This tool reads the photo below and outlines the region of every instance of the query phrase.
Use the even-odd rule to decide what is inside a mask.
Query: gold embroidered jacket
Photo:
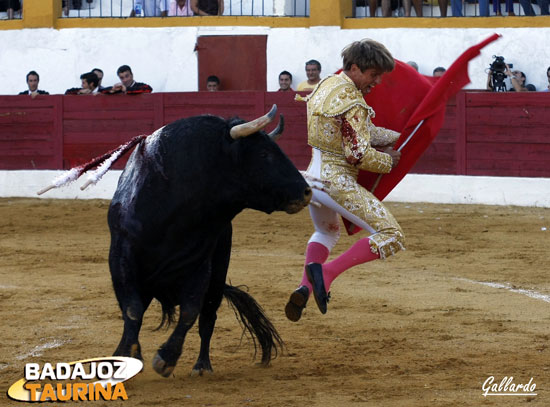
[[[348,76],[343,73],[327,77],[320,82],[310,95],[305,98],[299,96],[295,99],[307,101],[308,128],[308,144],[322,151],[345,157],[348,162],[359,169],[379,173],[387,173],[391,170],[392,162],[391,156],[385,153],[377,151],[373,146],[384,146],[394,143],[399,136],[397,132],[376,126],[372,123],[372,119],[375,115],[373,109],[366,104],[362,94]]]

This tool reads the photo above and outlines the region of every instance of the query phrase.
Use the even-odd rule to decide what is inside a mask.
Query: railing
[[[94,17],[99,18],[105,17],[109,18],[144,17],[184,17],[190,15],[190,0],[187,0],[183,13],[172,6],[173,13],[170,12],[172,0],[121,0],[63,0],[63,17],[74,18]],[[270,16],[303,17],[309,16],[309,0],[224,0],[223,16]]]
[[[537,0],[537,4],[532,4],[531,0],[506,0],[506,4],[501,4],[501,0],[456,0],[353,0],[353,9],[354,13],[353,17],[360,18],[371,16],[371,10],[373,10],[372,17],[444,17],[451,16],[455,17],[502,16],[548,15],[548,0]],[[418,15],[416,10],[419,10]]]

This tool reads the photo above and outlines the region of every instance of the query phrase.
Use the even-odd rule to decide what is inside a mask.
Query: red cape
[[[412,138],[401,150],[402,154],[399,164],[390,173],[382,175],[373,193],[381,202],[410,170],[437,135],[443,123],[447,101],[470,82],[468,74],[468,62],[479,55],[482,48],[499,38],[499,34],[494,34],[487,39],[465,51],[449,68],[441,78],[428,77],[420,74],[408,65],[396,60],[395,70],[383,76],[383,81],[365,96],[366,103],[373,108],[376,115],[372,122],[376,125],[398,131],[401,135],[396,144],[395,149],[399,148],[420,122],[424,121]],[[359,184],[371,191],[379,178],[379,174],[364,171],[360,171],[358,178]],[[349,234],[357,233],[360,229],[343,219]]]

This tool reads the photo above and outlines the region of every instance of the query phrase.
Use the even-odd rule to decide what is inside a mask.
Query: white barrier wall
[[[409,174],[403,180],[387,197],[385,201],[402,202],[422,202],[460,204],[473,204],[533,206],[550,208],[550,178],[529,178],[431,175],[415,174]],[[37,192],[50,184],[53,179],[64,171],[43,171],[23,170],[21,171],[0,171],[0,198],[15,197],[38,198]],[[40,198],[54,199],[111,199],[115,190],[121,171],[114,170],[107,173],[98,184],[81,191],[80,186],[86,182],[86,176],[66,187],[51,190],[40,196]]]
[[[151,84],[156,92],[196,91],[198,87],[197,56],[194,50],[197,37],[205,35],[267,35],[267,77],[268,91],[278,90],[278,74],[284,69],[294,74],[294,85],[305,80],[304,63],[310,59],[318,59],[323,67],[322,74],[330,74],[341,67],[340,50],[354,40],[369,37],[384,43],[395,57],[403,61],[417,61],[421,73],[431,75],[434,67],[441,66],[448,67],[466,48],[479,42],[495,32],[502,34],[502,38],[484,49],[481,55],[470,64],[471,89],[485,89],[488,69],[494,55],[501,55],[516,68],[526,73],[528,83],[533,83],[539,91],[548,86],[545,69],[550,65],[549,28],[507,28],[497,29],[475,28],[439,29],[397,28],[344,30],[338,27],[286,28],[252,27],[168,27],[164,28],[44,29],[0,30],[0,41],[2,48],[0,55],[0,94],[15,94],[26,89],[25,74],[34,69],[40,74],[40,89],[59,94],[72,87],[80,86],[79,76],[97,66],[105,71],[103,85],[108,86],[118,81],[116,69],[125,63],[132,67],[136,80]]]

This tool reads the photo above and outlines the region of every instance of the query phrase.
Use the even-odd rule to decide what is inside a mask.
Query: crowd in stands
[[[117,75],[121,81],[112,86],[106,87],[102,87],[103,72],[100,68],[95,68],[90,71],[80,75],[81,87],[74,87],[66,90],[64,95],[95,95],[102,94],[106,95],[119,94],[132,94],[151,93],[153,89],[147,83],[135,82],[131,68],[127,65],[122,65],[117,70]],[[19,93],[19,95],[29,95],[33,98],[42,94],[49,94],[48,92],[38,89],[39,81],[39,74],[35,71],[30,71],[26,77],[28,89]]]
[[[117,75],[120,81],[112,86],[102,87],[103,71],[97,67],[81,75],[81,86],[67,89],[64,95],[90,95],[135,94],[150,93],[154,90],[147,83],[135,82],[131,68],[127,65],[122,65],[117,70]],[[493,71],[489,70],[487,82],[487,91],[537,91],[536,86],[527,83],[526,76],[523,72],[516,70],[512,71],[510,66],[506,64],[505,75],[509,79],[511,86],[508,90],[505,84],[500,84],[504,89],[496,89],[493,75]],[[311,92],[321,80],[321,63],[313,59],[306,62],[305,69],[307,79],[297,85],[296,91]],[[39,95],[48,95],[46,91],[38,89],[39,81],[39,74],[35,71],[30,71],[26,76],[28,89],[19,93],[19,95],[29,95],[33,98]],[[293,76],[289,71],[284,70],[278,75],[279,92],[293,92],[292,84]],[[221,91],[221,80],[214,75],[207,76],[206,91]],[[439,66],[433,69],[432,77],[442,77],[447,70],[443,67]],[[550,92],[550,66],[546,72],[548,83],[547,87],[541,91]],[[418,65],[413,60],[406,63],[418,72]]]
[[[492,6],[491,8],[488,0],[449,0],[431,0],[426,2],[422,0],[356,0],[356,6],[368,10],[368,17],[389,17],[397,15],[407,17],[415,16],[420,17],[433,15],[433,9],[428,13],[424,10],[425,6],[437,7],[439,11],[439,17],[447,17],[448,13],[454,17],[471,16],[465,12],[467,5],[475,5],[474,16],[486,17],[491,15],[500,16],[506,15],[515,17],[514,0],[491,0]],[[136,17],[205,16],[214,15],[223,15],[226,1],[222,0],[133,0],[133,6],[129,16]],[[518,0],[524,16],[549,15],[549,0]],[[23,0],[0,0],[0,12],[5,12],[8,20],[21,15]],[[61,0],[64,17],[69,15],[70,9],[77,10],[85,9],[89,6],[93,8],[94,0]],[[538,6],[538,10],[533,9],[532,2]],[[502,10],[502,2],[505,2],[505,11]],[[110,0],[96,0],[101,6],[101,2]]]
[[[487,17],[493,15],[498,16],[508,15],[509,16],[515,16],[514,5],[514,0],[505,0],[505,14],[502,13],[501,0],[491,0],[492,4],[492,14],[490,9],[489,0],[450,0],[451,15],[454,17],[473,16]],[[389,17],[398,15],[408,17],[414,16],[411,12],[411,0],[356,0],[357,7],[364,7],[368,12],[368,17]],[[518,0],[525,16],[545,15],[549,15],[549,0],[534,0],[541,11],[537,14],[533,8],[531,0]],[[421,0],[412,0],[412,6],[414,6],[414,12],[417,17],[430,16],[424,14],[423,6],[427,5],[430,6],[435,4],[433,0],[425,3]],[[439,17],[448,17],[449,0],[437,0],[437,4],[439,11]],[[464,13],[468,5],[476,6],[472,14]],[[430,14],[434,14],[432,9]]]

